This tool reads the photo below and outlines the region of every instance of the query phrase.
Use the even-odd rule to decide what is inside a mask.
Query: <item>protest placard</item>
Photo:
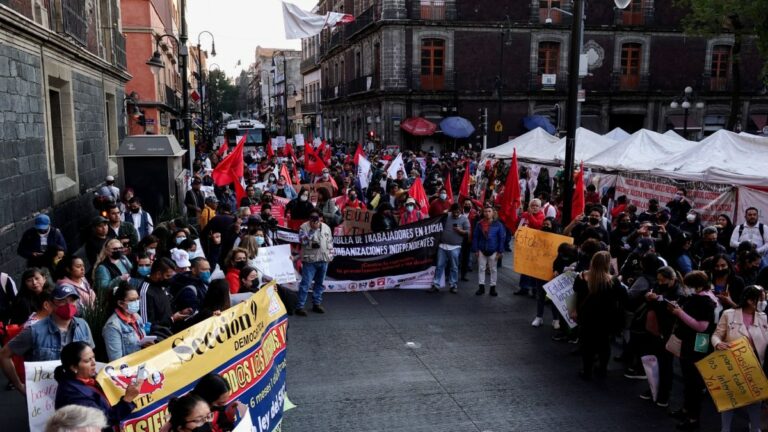
[[[343,212],[343,217],[344,235],[354,235],[363,234],[371,232],[371,220],[374,212],[366,210],[360,209],[346,208]]]
[[[526,227],[522,227],[515,233],[514,267],[515,272],[548,281],[551,280],[553,275],[552,264],[557,256],[557,250],[560,244],[565,243],[573,244],[573,237],[555,234],[533,229]]]
[[[569,307],[572,303],[572,299],[575,294],[573,288],[576,273],[572,272],[567,272],[560,275],[543,285],[543,288],[570,328],[574,328],[577,324],[570,316],[569,311]]]
[[[758,359],[753,350],[749,341],[745,338],[741,338],[730,344],[730,348],[726,350],[717,350],[700,361],[696,365],[719,412],[730,410],[751,404],[758,401],[768,399],[768,382]]]
[[[293,263],[291,260],[291,249],[289,244],[276,246],[259,248],[257,256],[248,263],[253,266],[262,274],[270,277],[280,284],[296,282],[297,281]]]

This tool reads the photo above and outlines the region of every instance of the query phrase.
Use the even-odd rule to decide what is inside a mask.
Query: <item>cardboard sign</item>
[[[522,227],[515,233],[514,268],[515,272],[548,281],[552,279],[553,272],[552,267],[554,260],[557,256],[557,250],[560,244],[565,243],[573,244],[573,238],[571,237],[550,233],[526,227]]]
[[[344,231],[344,235],[355,235],[369,233],[371,232],[371,220],[374,212],[360,209],[347,208],[342,212]]]
[[[329,196],[333,197],[335,195],[333,185],[329,182],[316,182],[318,183],[294,185],[293,187],[298,195],[301,189],[306,189],[310,191],[310,194],[316,197],[317,190],[324,188],[328,190]]]
[[[262,274],[270,277],[279,284],[292,283],[297,281],[293,263],[291,260],[291,250],[290,245],[278,245],[280,246],[266,247],[259,248],[257,256],[249,262],[249,265],[254,267]]]
[[[728,350],[718,350],[696,363],[696,365],[719,412],[730,410],[757,402],[768,398],[768,382],[758,359],[746,338],[742,338],[732,343]]]
[[[576,274],[573,272],[568,272],[560,275],[543,285],[543,288],[570,328],[575,328],[577,324],[570,316],[569,307],[573,302],[573,298],[575,294],[573,288]]]

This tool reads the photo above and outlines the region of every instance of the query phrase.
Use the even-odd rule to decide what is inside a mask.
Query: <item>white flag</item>
[[[324,15],[318,15],[303,10],[293,4],[283,2],[283,10],[285,31],[286,39],[299,39],[311,37],[320,33],[326,27],[333,27],[339,24],[346,24],[354,21],[354,17],[349,14],[345,14],[334,12],[330,12]]]
[[[358,161],[358,177],[360,184],[361,189],[367,189],[370,183],[371,169],[371,165],[369,161],[365,157],[361,155]]]
[[[387,171],[388,177],[396,180],[397,172],[401,170],[405,171],[404,163],[402,157],[402,153],[399,153],[395,159],[391,163]]]

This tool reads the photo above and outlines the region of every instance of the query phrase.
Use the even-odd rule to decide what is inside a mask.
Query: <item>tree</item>
[[[214,70],[209,72],[208,77],[208,83],[207,87],[210,104],[212,119],[221,119],[221,113],[232,113],[236,111],[237,107],[238,89],[230,82],[225,73],[219,70]]]
[[[764,0],[675,0],[675,5],[690,12],[683,21],[686,33],[708,37],[724,33],[732,33],[734,37],[734,44],[732,48],[731,75],[732,82],[730,106],[730,114],[726,126],[728,130],[733,130],[739,118],[741,97],[741,51],[745,36],[754,35],[757,40],[758,48],[763,58],[768,58],[768,20],[764,17],[768,16],[768,1]],[[763,80],[766,81],[767,63],[763,70]]]

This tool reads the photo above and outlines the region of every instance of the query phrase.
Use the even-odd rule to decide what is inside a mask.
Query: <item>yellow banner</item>
[[[151,409],[155,403],[175,394],[209,372],[225,368],[230,363],[238,363],[248,356],[249,374],[255,378],[261,375],[265,368],[270,367],[275,353],[285,350],[287,321],[278,319],[284,316],[286,311],[275,290],[276,282],[271,282],[245,301],[188,329],[174,335],[154,345],[110,363],[98,374],[97,379],[110,402],[114,405],[125,393],[125,388],[136,378],[145,379],[140,391],[140,396],[134,400],[137,406],[136,413],[147,407]],[[260,344],[257,357],[253,355],[254,347]],[[246,374],[243,369],[238,375]],[[233,390],[239,386],[233,385]]]
[[[573,243],[572,237],[546,232],[525,227],[521,227],[515,234],[514,265],[515,272],[533,277],[538,279],[547,281],[551,280],[553,276],[552,265],[557,255],[557,250],[561,243]]]
[[[732,343],[728,350],[718,350],[695,364],[702,376],[719,412],[730,410],[757,402],[768,398],[768,382],[759,361],[747,339],[742,338]]]

